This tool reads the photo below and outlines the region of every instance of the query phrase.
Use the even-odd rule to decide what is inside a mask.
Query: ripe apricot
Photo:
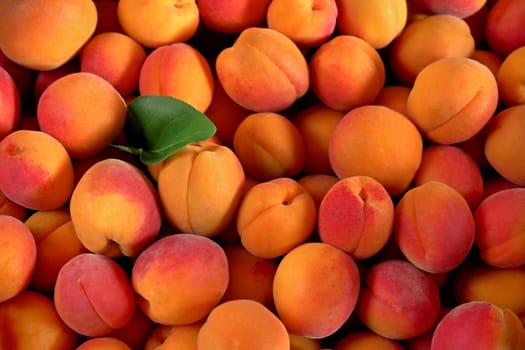
[[[21,98],[16,83],[8,72],[0,64],[0,140],[14,130],[17,125],[20,118],[21,108]]]
[[[214,31],[226,33],[238,33],[248,28],[260,26],[264,22],[268,7],[272,0],[261,0],[257,1],[245,0],[199,0],[198,5],[199,11],[203,24]]]
[[[515,29],[522,24],[525,18],[525,2],[518,0],[497,0],[491,7],[485,21],[485,27],[484,34],[489,48],[503,58],[519,47],[525,45],[525,32]]]
[[[384,106],[374,105],[368,105],[355,108],[348,112],[338,124],[333,133],[330,140],[329,151],[330,162],[334,171],[339,178],[361,175],[370,176],[383,185],[391,195],[398,196],[408,188],[421,162],[423,146],[423,140],[415,125],[402,114]]]
[[[497,73],[497,79],[501,101],[507,106],[511,106],[525,104],[525,68],[523,68],[523,63],[525,59],[525,45],[514,50],[508,54],[502,62]]]
[[[36,70],[50,70],[58,67],[72,59],[93,34],[97,23],[97,11],[93,0],[77,0],[65,2],[58,0],[33,0],[27,1],[7,0],[0,2],[0,49],[13,61],[25,67]]]

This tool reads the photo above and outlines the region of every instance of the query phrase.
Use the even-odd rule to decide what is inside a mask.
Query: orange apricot
[[[346,112],[352,108],[371,103],[383,87],[385,82],[385,68],[379,53],[369,43],[362,39],[351,35],[337,35],[317,48],[310,58],[309,63],[312,90],[322,103],[335,110]]]
[[[339,178],[360,175],[370,176],[383,185],[391,195],[398,196],[408,188],[421,162],[423,146],[423,140],[415,125],[402,114],[384,106],[374,105],[368,105],[355,108],[348,112],[338,124],[331,137],[329,151],[330,162],[334,171]]]
[[[411,90],[409,87],[401,85],[391,85],[387,86],[384,86],[371,104],[376,105],[380,105],[388,107],[406,116],[407,114],[406,104]]]
[[[418,127],[425,138],[435,143],[446,144],[452,144],[462,142],[471,138],[481,130],[493,115],[496,110],[498,102],[498,88],[496,79],[488,67],[473,59],[464,57],[440,58],[423,68],[416,78],[407,101],[407,110],[408,116]]]
[[[172,44],[176,42],[184,42],[190,39],[194,35],[198,28],[200,20],[198,6],[194,0],[188,1],[162,1],[158,0],[145,2],[130,0],[122,0],[118,2],[117,13],[118,19],[121,26],[125,33],[126,33],[142,45],[150,49]]]
[[[511,106],[525,104],[525,70],[523,67],[523,63],[525,59],[525,45],[514,50],[508,54],[502,62],[497,73],[497,79],[501,101],[507,106]]]
[[[335,175],[321,174],[312,174],[310,175],[305,175],[297,179],[297,182],[305,188],[307,192],[309,192],[313,199],[316,205],[316,208],[319,208],[321,202],[324,197],[329,190],[339,179]]]
[[[200,328],[197,339],[197,348],[200,350],[233,349],[241,349],[264,350],[270,349],[279,350],[290,350],[290,341],[286,328],[280,319],[267,308],[263,305],[255,301],[246,299],[239,299],[222,303],[218,305],[211,311],[206,320]]]
[[[76,0],[65,3],[59,0],[33,0],[21,2],[16,0],[7,0],[0,2],[0,48],[6,56],[20,65],[36,70],[48,70],[56,68],[72,59],[93,34],[97,23],[97,11],[93,0]]]
[[[56,139],[50,135],[41,131],[25,130],[19,130],[11,133],[0,141],[0,169],[0,191],[10,200],[28,209],[37,210],[47,210],[60,208],[68,201],[72,193],[74,184],[74,177],[72,161],[63,145]]]

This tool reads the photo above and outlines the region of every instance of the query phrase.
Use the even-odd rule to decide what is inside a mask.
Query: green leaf
[[[169,96],[146,95],[137,97],[129,104],[127,118],[123,131],[130,145],[111,145],[119,149],[132,154],[138,155],[142,163],[151,164],[159,162],[167,158],[189,144],[206,140],[215,134],[217,128],[205,115],[187,103]]]

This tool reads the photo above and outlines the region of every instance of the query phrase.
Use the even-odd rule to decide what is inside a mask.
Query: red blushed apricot
[[[25,222],[32,234],[36,243],[37,251],[37,259],[35,269],[31,278],[30,286],[36,290],[43,292],[52,292],[60,269],[68,261],[72,258],[87,251],[76,235],[68,210],[64,208],[55,210],[38,211],[29,216]]]
[[[383,87],[379,93],[371,104],[376,105],[380,105],[388,107],[406,116],[407,114],[406,104],[410,93],[410,88],[406,86],[400,85],[390,85]]]
[[[498,268],[485,264],[477,259],[473,261],[462,265],[456,270],[451,284],[452,288],[454,301],[459,304],[474,301],[483,301],[488,302],[503,308],[507,308],[513,311],[521,320],[525,325],[525,266],[521,266],[513,268]]]
[[[464,261],[474,243],[475,229],[474,221],[470,207],[462,195],[451,187],[439,181],[429,181],[413,188],[406,192],[396,206],[395,213],[394,234],[399,247],[408,260],[421,269],[430,273],[442,273],[451,271]]]
[[[69,350],[74,349],[78,344],[80,336],[67,326],[58,315],[53,304],[53,300],[46,295],[33,291],[27,290],[16,297],[4,302],[0,303],[0,347],[4,349],[37,349],[41,348],[57,350]]]
[[[141,69],[139,79],[139,90],[141,95],[163,95],[182,100],[202,112],[206,110],[210,104],[213,96],[214,80],[211,69],[204,56],[191,45],[183,42],[169,44],[157,48],[148,54]]]
[[[497,77],[498,72],[501,65],[503,61],[498,55],[491,51],[487,50],[480,49],[476,49],[470,57],[471,58],[487,66],[493,74]]]
[[[9,199],[0,191],[0,215],[7,215],[12,216],[22,221],[23,221],[27,218],[28,212],[26,208],[20,205],[15,203]]]
[[[95,350],[103,348],[109,350],[131,350],[131,348],[125,343],[118,339],[111,337],[102,337],[92,338],[87,340],[77,347],[75,350]]]
[[[366,41],[374,48],[379,49],[386,47],[402,32],[407,22],[408,11],[406,1],[400,0],[391,1],[385,0],[375,0],[363,2],[358,0],[336,0],[339,11],[337,22],[337,28],[339,33],[346,35],[354,35]]]
[[[516,350],[525,348],[525,332],[523,326],[515,313],[508,309],[499,307],[486,302],[475,301],[460,304],[451,309],[441,320],[436,327],[432,340],[431,346],[431,350],[465,349],[469,348],[482,349],[503,349]]]
[[[34,0],[21,2],[14,0],[0,2],[0,49],[13,61],[23,66],[36,70],[48,70],[56,68],[70,60],[89,39],[95,30],[97,21],[97,12],[94,2],[90,0],[78,0],[70,1],[65,4],[59,0]]]
[[[468,203],[471,209],[474,209],[481,200],[483,195],[484,186],[482,173],[475,160],[467,153],[457,146],[449,145],[431,145],[424,148],[421,163],[414,177],[414,185],[417,186],[430,181],[439,181],[448,185],[460,193]]]
[[[210,313],[200,329],[197,338],[197,349],[202,350],[231,349],[237,348],[242,349],[265,350],[269,349],[282,350],[286,350],[290,349],[290,343],[288,333],[286,327],[278,317],[263,305],[253,300],[240,299],[222,303],[214,308]]]
[[[436,14],[444,14],[456,16],[462,18],[469,17],[477,12],[486,4],[487,0],[456,0],[444,2],[439,0],[410,0],[418,7],[422,10],[429,13]]]
[[[277,267],[276,261],[272,259],[266,259],[258,257],[250,253],[240,244],[232,244],[224,246],[224,250],[228,260],[229,276],[229,283],[221,302],[237,299],[247,299],[254,300],[268,307],[273,306],[273,296],[272,287],[274,275]]]
[[[211,237],[217,235],[232,222],[242,197],[245,178],[244,170],[236,154],[228,147],[211,143],[204,143],[200,144],[190,144],[164,161],[159,173],[157,186],[160,200],[166,218],[171,225],[181,231]]]
[[[115,329],[125,326],[131,319],[135,310],[135,298],[130,281],[123,268],[113,260],[103,255],[88,253],[83,253],[72,258],[59,270],[54,290],[54,302],[57,313],[68,326],[80,334],[91,337],[96,337],[108,335]]]
[[[244,118],[248,116],[251,112],[240,106],[229,97],[224,90],[218,79],[215,79],[213,96],[209,106],[205,112],[205,114],[213,123],[217,129],[215,135],[217,136],[221,143],[227,146],[232,146],[235,132],[238,126]]]
[[[282,256],[308,239],[315,228],[316,216],[316,208],[312,197],[304,188],[291,178],[278,178],[254,185],[244,196],[239,207],[236,220],[238,233],[242,244],[249,252],[258,257],[270,259]]]
[[[29,284],[36,265],[37,252],[35,241],[28,227],[21,221],[14,217],[6,215],[0,215],[0,243],[3,248],[0,257],[0,303],[15,297],[23,292]]]
[[[309,74],[307,61],[303,54],[292,40],[280,32],[269,28],[252,27],[242,31],[232,45],[222,50],[217,57],[215,67],[218,78],[227,94],[237,103],[243,107],[254,112],[278,112],[287,108],[306,93],[309,87]]]
[[[291,120],[280,114],[272,112],[260,112],[248,115],[239,125],[234,135],[233,147],[245,171],[256,179],[264,181],[280,177],[290,177],[296,175],[303,169],[306,159],[304,141],[298,129]]]
[[[362,39],[352,35],[337,35],[317,48],[309,60],[309,65],[312,90],[322,103],[335,110],[346,112],[353,108],[371,103],[383,87],[385,80],[385,67],[378,52],[368,43]]]
[[[44,90],[38,102],[37,109],[37,117],[41,130],[51,135],[61,142],[72,158],[83,158],[95,155],[110,144],[122,130],[126,118],[127,108],[125,101],[116,89],[105,79],[92,73],[84,72],[79,72],[66,75],[54,81]]]
[[[438,59],[425,67],[417,76],[407,101],[407,110],[408,116],[418,127],[428,140],[441,144],[452,144],[462,142],[471,138],[481,130],[493,115],[496,110],[498,102],[498,88],[496,79],[488,67],[473,59],[461,57]]]
[[[319,208],[317,225],[321,241],[333,245],[348,253],[356,260],[364,259],[374,255],[385,246],[391,234],[394,221],[394,204],[386,189],[378,182],[369,176],[353,176],[341,179],[329,189],[323,198]]]
[[[229,281],[228,261],[223,249],[215,242],[209,238],[199,235],[187,233],[176,233],[159,239],[146,248],[138,257],[134,263],[131,276],[133,287],[137,295],[137,304],[146,315],[155,322],[164,325],[182,325],[196,322],[204,318],[219,303],[225,292]]]
[[[316,208],[319,208],[321,202],[324,197],[329,190],[335,183],[339,181],[337,177],[333,175],[321,174],[312,174],[303,176],[297,179],[297,181],[300,185],[304,187],[306,191],[310,193],[316,205]]]
[[[378,350],[402,350],[404,349],[399,342],[391,339],[386,338],[380,335],[374,333],[370,331],[356,331],[343,336],[339,339],[335,345],[334,350],[357,350],[361,349]]]
[[[184,42],[190,39],[196,32],[200,22],[199,15],[199,10],[194,0],[186,1],[158,1],[139,2],[132,0],[124,0],[118,2],[117,12],[118,20],[124,31],[126,33],[142,45],[148,48],[156,48],[178,42]]]
[[[446,15],[431,15],[409,23],[399,36],[393,41],[388,50],[388,54],[387,61],[394,75],[405,85],[412,85],[416,77],[421,70],[429,64],[441,58],[452,57],[468,57],[474,52],[475,44],[468,25],[464,20],[456,16]],[[449,73],[443,76],[449,77]],[[416,56],[414,52],[418,53]]]
[[[525,45],[525,33],[518,29],[525,20],[525,3],[520,0],[498,0],[491,6],[485,22],[485,38],[489,48],[503,58],[519,47]]]
[[[352,176],[370,176],[383,185],[392,196],[400,195],[408,188],[421,162],[423,146],[423,141],[421,135],[414,124],[402,114],[387,107],[376,105],[369,105],[356,108],[348,112],[338,124],[331,137],[329,147],[329,159],[335,174],[340,178]]]
[[[523,46],[516,49],[509,53],[502,62],[497,73],[497,79],[501,101],[507,106],[512,106],[521,104],[525,104],[525,68],[522,66],[525,59],[525,42]]]
[[[309,242],[300,245],[289,252],[280,260],[274,279],[273,290],[275,307],[280,318],[291,333],[315,339],[324,338],[336,332],[348,320],[356,305],[360,287],[360,276],[357,266],[352,258],[341,250],[331,245],[319,242]]]
[[[294,41],[298,46],[307,48],[317,46],[327,40],[335,30],[338,13],[338,8],[335,0],[274,0],[271,1],[266,14],[267,26],[284,34]]]
[[[112,84],[115,88],[122,96],[126,96],[134,92],[138,89],[139,77],[140,71],[147,55],[145,49],[137,42],[129,36],[121,33],[113,32],[105,32],[97,35],[91,38],[83,47],[79,55],[80,66],[80,70],[84,72],[90,72],[99,75]]]
[[[89,251],[106,255],[111,257],[126,256],[136,256],[157,237],[161,224],[161,208],[156,190],[146,176],[136,167],[122,160],[111,158],[100,161],[91,166],[84,174],[78,182],[71,196],[69,208],[72,222],[78,238]]]
[[[301,135],[304,142],[306,156],[303,171],[307,174],[333,174],[328,155],[329,141],[333,131],[338,123],[342,118],[344,114],[343,112],[334,110],[321,104],[315,104],[299,111],[292,120]]]
[[[13,131],[16,127],[20,118],[21,102],[21,98],[16,83],[8,72],[1,66],[0,67],[0,140]]]
[[[366,327],[377,334],[390,339],[401,340],[408,339],[420,335],[432,327],[438,318],[440,311],[440,299],[439,290],[435,282],[426,274],[407,261],[401,260],[385,260],[370,267],[366,273],[356,309],[358,317]]]
[[[525,131],[525,105],[518,105],[501,110],[488,123],[484,147],[484,153],[491,166],[504,178],[520,186],[525,186],[525,154],[522,149],[525,149],[525,140],[522,135]]]
[[[74,178],[72,162],[66,150],[61,143],[50,135],[41,131],[19,130],[11,133],[0,141],[0,182],[0,191],[10,200],[26,208],[34,210],[47,210],[56,209],[63,206],[69,199],[73,190]]]
[[[233,2],[230,0],[198,0],[199,13],[202,19],[203,24],[214,31],[226,33],[238,33],[250,27],[256,27],[260,25],[264,22],[268,7],[272,0],[260,0],[255,2],[250,0],[237,0]]]
[[[525,188],[518,187],[499,191],[487,197],[482,201],[474,212],[474,216],[476,227],[476,235],[475,244],[480,250],[481,259],[487,264],[495,267],[506,268],[513,268],[525,264],[525,252],[522,248],[525,243]]]

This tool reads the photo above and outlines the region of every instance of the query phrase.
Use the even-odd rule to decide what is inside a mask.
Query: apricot
[[[127,108],[125,101],[116,89],[105,79],[95,74],[86,72],[79,72],[66,75],[52,82],[42,93],[37,106],[37,118],[41,130],[55,137],[66,149],[72,158],[83,158],[95,155],[109,145],[122,130],[126,118]]]
[[[7,57],[18,64],[34,70],[48,70],[56,68],[73,58],[92,35],[96,27],[97,21],[97,11],[93,0],[79,0],[69,1],[65,4],[59,0],[32,0],[22,2],[14,0],[8,0],[0,2],[0,48]]]
[[[291,177],[298,174],[303,168],[306,160],[306,154],[304,140],[301,134],[293,122],[282,114],[271,112],[259,112],[248,115],[238,126],[233,139],[233,148],[247,174],[261,181],[265,181],[281,177]]]
[[[415,337],[425,332],[432,327],[437,320],[440,312],[440,298],[438,286],[427,274],[417,268],[412,264],[403,260],[385,260],[371,266],[366,272],[356,308],[357,315],[360,321],[371,331],[386,338],[397,340],[403,340]]]
[[[499,91],[501,101],[507,106],[511,106],[525,104],[525,71],[522,64],[525,58],[525,42],[523,46],[512,51],[508,54],[502,62],[497,73],[497,80]]]
[[[483,301],[491,303],[499,307],[511,309],[525,324],[525,266],[520,266],[513,268],[497,268],[486,264],[476,258],[476,259],[460,266],[456,271],[452,280],[453,296],[455,302],[459,304],[474,301]]]
[[[199,15],[199,8],[194,0],[188,1],[158,1],[139,2],[132,0],[118,1],[117,14],[120,25],[125,33],[147,48],[153,49],[165,45],[169,45],[178,42],[184,42],[190,39],[194,35],[198,28],[200,20]]]
[[[408,116],[418,127],[425,138],[435,143],[444,144],[452,144],[462,142],[471,138],[479,132],[493,115],[496,110],[498,102],[498,88],[496,79],[488,67],[473,59],[462,57],[438,59],[421,70],[414,83],[407,101],[407,110]]]
[[[264,22],[269,4],[273,1],[269,0],[250,1],[252,0],[199,0],[198,5],[199,11],[203,24],[214,31],[225,33],[239,33],[247,28],[260,26]]]
[[[68,209],[64,208],[54,210],[38,211],[31,214],[24,222],[32,234],[36,243],[37,254],[36,259],[36,265],[31,279],[30,286],[36,290],[46,293],[52,292],[59,272],[63,265],[72,258],[88,251],[77,237]]]
[[[337,28],[339,33],[345,35],[352,35],[360,38],[364,40],[376,49],[382,49],[389,45],[403,30],[407,22],[408,10],[406,1],[400,0],[391,1],[385,0],[374,0],[365,2],[357,0],[336,0],[339,11],[337,22]]]
[[[137,42],[129,36],[122,33],[114,32],[106,32],[94,36],[84,45],[79,55],[80,67],[80,71],[93,73],[102,77],[109,82],[122,96],[126,96],[134,92],[138,89],[140,71],[147,55],[145,49]]]
[[[395,213],[394,234],[399,247],[408,260],[421,269],[430,273],[439,273],[448,272],[459,266],[467,256],[474,244],[475,232],[475,225],[471,210],[468,204],[461,194],[451,187],[439,181],[429,181],[412,188],[405,193],[396,206]]]
[[[405,27],[401,33],[392,43],[389,47],[386,60],[395,77],[402,83],[406,85],[412,85],[414,82],[419,72],[429,64],[439,59],[449,57],[468,57],[475,51],[475,42],[468,25],[464,20],[456,16],[435,14],[437,15],[430,15],[410,23]],[[437,89],[433,91],[450,91],[450,87],[445,90]],[[447,78],[452,77],[448,74],[444,74]]]
[[[491,51],[495,52],[503,58],[507,56],[511,52],[520,47],[525,45],[525,33],[518,29],[525,19],[525,3],[520,0],[498,0],[491,6],[485,21],[485,29],[484,33],[486,42]]]
[[[89,251],[106,255],[110,257],[127,256],[136,256],[157,237],[161,224],[161,209],[157,192],[146,176],[136,167],[129,163],[118,159],[109,158],[100,161],[91,166],[79,180],[71,196],[70,203],[70,210],[71,220],[78,238]]]
[[[315,339],[327,337],[341,328],[353,312],[357,302],[360,286],[360,275],[356,264],[350,256],[341,250],[328,244],[319,242],[306,242],[289,251],[280,261],[274,278],[273,291],[275,308],[279,317],[291,333]]]
[[[290,343],[287,330],[281,320],[267,308],[263,305],[255,301],[246,299],[239,299],[222,303],[218,305],[211,311],[206,320],[200,328],[197,339],[197,347],[199,350],[220,349],[247,349],[260,350],[265,349],[286,350],[290,349]]]
[[[462,195],[469,205],[471,209],[475,208],[482,198],[484,189],[484,182],[482,172],[474,159],[459,147],[454,145],[431,145],[424,148],[421,163],[414,177],[414,185],[418,186],[430,181],[438,181],[450,186]]]
[[[34,291],[26,290],[10,300],[0,303],[0,347],[4,349],[36,349],[43,348],[53,350],[70,350],[75,348],[79,342],[79,335],[67,326],[59,316],[53,304],[53,300],[44,294]]]
[[[226,301],[238,299],[247,299],[254,300],[268,307],[273,306],[273,292],[272,290],[273,280],[277,266],[277,262],[272,259],[266,259],[253,255],[240,244],[230,244],[223,247],[228,261],[229,277],[228,286],[223,296],[222,301]]]
[[[103,255],[91,253],[83,253],[72,258],[62,266],[57,277],[53,295],[55,307],[57,312],[66,325],[81,335],[96,337],[108,335],[115,329],[125,326],[131,319],[135,310],[135,298],[130,281],[124,269],[113,260]]]
[[[254,185],[244,196],[239,207],[236,220],[238,233],[242,244],[249,252],[258,257],[269,259],[280,257],[307,240],[314,230],[316,221],[316,208],[312,197],[297,181],[290,178],[278,178]]]
[[[7,215],[12,216],[24,222],[28,214],[28,210],[24,207],[20,205],[15,203],[9,199],[0,191],[0,215]]]
[[[237,103],[243,107],[254,112],[278,112],[290,106],[307,92],[310,83],[308,65],[306,59],[295,43],[291,39],[279,32],[269,28],[252,27],[242,31],[236,39],[233,45],[222,50],[218,55],[215,62],[215,69],[219,80],[227,94]]]
[[[0,264],[1,268],[0,277],[0,303],[13,298],[22,293],[29,284],[36,266],[37,256],[37,250],[35,241],[28,227],[21,221],[14,217],[6,215],[0,215],[0,243],[3,248],[0,257]]]
[[[337,35],[318,47],[309,60],[309,65],[311,81],[311,88],[316,97],[325,105],[335,110],[346,112],[353,108],[371,103],[383,87],[385,82],[385,67],[379,54],[369,43],[362,39],[351,35]]]
[[[509,181],[519,186],[525,186],[525,154],[521,151],[525,145],[525,141],[522,136],[525,129],[525,105],[519,105],[506,108],[497,113],[488,123],[484,147],[484,153],[489,163],[496,171],[499,174]]]
[[[434,14],[444,14],[453,15],[462,18],[468,17],[473,15],[479,11],[487,2],[487,0],[457,0],[449,1],[445,2],[437,0],[410,0],[419,8],[424,11]]]
[[[37,210],[48,210],[60,208],[69,200],[74,187],[74,173],[71,159],[63,145],[56,139],[50,135],[41,131],[25,130],[17,130],[8,135],[0,141],[0,187],[0,191],[11,201],[28,209]]]
[[[138,256],[133,265],[131,276],[132,284],[137,296],[137,304],[150,319],[157,323],[165,325],[182,325],[196,322],[204,318],[220,302],[227,288],[229,279],[228,263],[227,258],[222,247],[212,240],[204,236],[188,233],[177,233],[160,238],[151,244]]]
[[[339,248],[352,256],[356,260],[366,259],[374,255],[385,246],[391,235],[394,222],[394,204],[389,194],[381,184],[369,176],[352,176],[341,179],[330,188],[323,198],[319,207],[318,218],[318,228],[320,240]]]
[[[506,349],[517,350],[525,347],[525,331],[519,319],[515,313],[508,309],[504,308],[486,302],[476,301],[459,304],[451,309],[440,321],[436,328],[432,339],[431,350],[471,348],[482,349]]]
[[[0,140],[6,136],[15,129],[20,118],[21,108],[21,98],[16,83],[8,72],[1,66],[0,67]]]
[[[291,119],[301,135],[305,146],[305,163],[303,169],[303,173],[310,174],[333,174],[328,155],[329,141],[333,131],[338,123],[342,118],[344,114],[343,112],[334,110],[321,104],[313,104],[301,110]]]
[[[235,153],[228,147],[211,143],[204,143],[200,144],[190,144],[164,161],[159,172],[157,187],[164,214],[169,223],[179,230],[188,233],[194,233],[210,237],[216,235],[226,228],[234,218],[242,196],[245,176],[241,163]]]
[[[408,188],[421,162],[423,146],[422,137],[415,125],[402,114],[384,106],[374,105],[368,105],[355,108],[348,112],[338,124],[331,137],[329,147],[329,159],[335,174],[340,178],[352,176],[370,176],[383,185],[392,196],[398,196]]]
[[[499,56],[492,51],[480,49],[476,49],[470,57],[471,58],[481,63],[486,65],[496,77],[503,61]]]
[[[139,78],[139,91],[141,95],[159,95],[170,96],[174,98],[179,99],[189,104],[199,111],[204,112],[208,107],[212,100],[214,85],[214,80],[210,66],[203,55],[194,47],[187,43],[179,42],[171,44],[160,46],[148,54],[141,68]]]
[[[106,336],[107,337],[102,337],[92,338],[87,340],[77,347],[75,350],[95,350],[103,348],[109,350],[131,350],[131,348],[125,343],[115,338]]]
[[[380,335],[374,333],[370,331],[355,331],[342,336],[335,345],[334,350],[357,350],[361,349],[380,350],[402,350],[404,349],[399,342],[391,339],[386,338]]]
[[[481,259],[487,264],[495,267],[504,268],[513,268],[521,266],[525,263],[525,252],[522,248],[525,237],[523,229],[525,225],[525,188],[518,187],[499,191],[485,198],[479,205],[473,214],[476,226],[476,230],[475,245],[479,248]]]
[[[338,7],[335,0],[272,0],[267,10],[266,17],[267,27],[278,31],[284,34],[297,44],[300,48],[307,48],[317,46],[326,41],[333,33],[335,29],[338,16]]]

